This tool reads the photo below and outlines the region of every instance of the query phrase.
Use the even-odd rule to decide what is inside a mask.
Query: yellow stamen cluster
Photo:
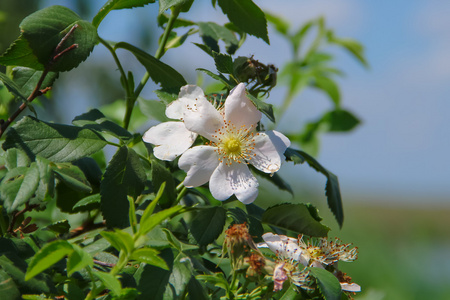
[[[218,153],[220,162],[230,166],[234,162],[247,164],[256,154],[252,152],[255,148],[255,135],[259,135],[253,131],[253,125],[249,129],[243,125],[238,128],[228,120],[222,127],[215,131],[215,135],[212,136],[216,139],[216,142],[210,142],[211,146],[216,147],[216,152]]]

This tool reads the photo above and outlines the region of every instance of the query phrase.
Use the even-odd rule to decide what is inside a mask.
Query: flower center
[[[214,135],[215,141],[211,142],[211,145],[217,148],[217,152],[219,155],[219,162],[225,162],[226,165],[230,165],[234,162],[241,163],[248,163],[256,154],[252,153],[255,148],[255,141],[254,137],[253,126],[249,128],[242,126],[238,128],[229,121],[214,133],[217,133]]]

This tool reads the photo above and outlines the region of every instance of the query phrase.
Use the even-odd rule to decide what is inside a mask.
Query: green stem
[[[174,205],[174,206],[178,204],[179,202],[183,197],[186,193],[187,192],[187,188],[185,187],[183,187],[181,191],[179,193],[173,205]]]
[[[92,284],[92,288],[91,290],[86,297],[85,300],[93,300],[102,289],[103,291],[103,284],[100,284],[100,285],[98,288],[95,284],[96,279],[94,275],[93,274],[91,267],[88,267],[86,268],[90,277]]]
[[[160,44],[155,54],[155,59],[160,59],[164,55],[165,51],[165,47],[171,32],[174,26],[174,24],[180,12],[180,8],[178,7],[173,8],[167,24]],[[150,75],[148,70],[144,75],[139,84],[136,88],[134,92],[127,102],[126,112],[124,118],[124,128],[128,130],[129,123],[131,118],[131,114],[134,107],[134,104],[148,80],[150,79]]]

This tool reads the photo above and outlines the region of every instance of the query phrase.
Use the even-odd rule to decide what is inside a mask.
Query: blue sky
[[[450,198],[449,120],[450,116],[450,31],[450,1],[385,1],[332,0],[261,0],[255,2],[262,8],[284,17],[295,26],[323,14],[329,26],[334,29],[338,36],[355,38],[365,46],[370,69],[364,69],[344,52],[337,52],[336,65],[347,75],[339,80],[344,106],[361,118],[363,124],[350,134],[328,134],[322,137],[322,147],[318,159],[323,165],[339,176],[343,194],[351,198],[360,197],[360,202],[375,199],[389,203],[444,203]],[[142,9],[117,11],[108,16],[98,30],[103,38],[134,43],[139,40],[130,33],[139,27],[142,19],[154,19],[157,5],[150,5]],[[210,58],[190,43],[184,47],[170,50],[162,59],[179,70],[184,69],[183,74],[190,83],[195,83],[197,74],[194,69],[201,67],[213,70],[214,66]],[[308,90],[295,99],[295,105],[279,128],[286,128],[299,121],[303,122],[314,120],[320,113],[329,108],[329,101],[319,92]],[[290,54],[286,44],[270,30],[271,47],[258,39],[250,37],[246,46],[238,51],[238,55],[254,55],[259,60],[281,66]],[[287,166],[283,172],[290,176],[289,181],[295,187],[297,178],[322,190],[325,179],[307,167]],[[181,15],[202,21],[212,21],[222,24],[228,21],[220,10],[212,10],[209,0],[196,0],[193,7],[197,14]],[[285,92],[281,88],[272,92],[269,102],[278,103]],[[91,59],[104,59],[112,62],[110,57],[102,57],[102,50],[95,50]],[[143,97],[155,98],[152,92],[156,86],[151,85],[144,90]],[[85,108],[79,106],[71,110],[75,115],[84,112]],[[70,6],[70,1],[56,1],[62,5]],[[100,8],[103,1],[99,1],[92,4]],[[145,49],[152,53],[156,49]]]

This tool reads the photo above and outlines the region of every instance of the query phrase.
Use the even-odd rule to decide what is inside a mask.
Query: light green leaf
[[[169,268],[164,260],[158,256],[159,252],[151,248],[141,248],[133,251],[130,257],[130,259],[145,263],[151,265],[156,266],[165,270],[169,270]]]
[[[73,161],[90,155],[100,150],[106,145],[106,141],[102,137],[91,130],[67,125],[55,124],[44,122],[32,117],[25,117],[8,130],[6,135],[6,139],[2,147],[6,150],[10,148],[18,148],[26,152],[29,157],[34,159],[37,154],[54,162],[64,162]]]
[[[99,271],[97,272],[93,272],[93,273],[96,277],[100,279],[100,280],[105,286],[108,289],[116,296],[120,295],[122,289],[120,281],[113,275],[109,273]]]
[[[225,224],[226,218],[226,210],[220,206],[211,207],[199,210],[194,218],[190,229],[192,234],[199,245],[204,246],[209,244],[216,240],[223,230]]]
[[[99,206],[101,201],[101,197],[99,193],[93,195],[91,195],[84,198],[78,202],[73,206],[73,210],[78,212],[79,211],[85,211],[90,210],[91,207],[97,207]]]
[[[57,240],[45,245],[32,259],[29,265],[26,273],[25,280],[29,280],[53,265],[62,259],[66,256],[71,254],[74,250],[72,245],[68,242],[64,240]]]
[[[267,22],[263,11],[256,5],[250,0],[218,0],[218,3],[222,10],[228,17],[228,19],[244,32],[262,39],[269,45],[269,40],[267,30]]]
[[[314,74],[314,86],[328,94],[328,95],[334,103],[336,107],[340,107],[340,98],[341,100],[339,88],[336,82],[329,77],[322,75],[318,74]]]
[[[91,256],[77,245],[72,245],[74,251],[70,254],[68,259],[67,262],[67,270],[68,276],[70,276],[75,272],[79,271],[88,266],[93,266],[93,260]]]
[[[165,114],[166,105],[162,101],[154,100],[145,100],[142,98],[138,98],[138,104],[140,109],[142,113],[148,117],[148,118],[158,120],[156,121],[164,122],[169,121],[169,119]]]
[[[24,167],[28,166],[32,162],[29,158],[26,154],[26,153],[19,149],[14,148],[10,148],[6,153],[5,163],[5,167],[9,170],[11,170],[18,167]]]
[[[86,178],[83,172],[76,166],[70,163],[56,163],[51,165],[52,170],[56,173],[58,179],[62,181],[69,187],[79,192],[88,193],[92,192],[91,186],[89,182]]]
[[[38,187],[39,181],[39,171],[37,167],[36,163],[32,163],[29,167],[20,167],[13,169],[6,174],[2,181],[0,185],[0,189],[1,195],[4,201],[4,206],[6,210],[10,213],[18,209],[22,205],[26,203],[33,195]]]
[[[156,83],[160,83],[161,87],[169,89],[172,88],[179,88],[187,84],[187,83],[181,74],[180,74],[174,69],[168,65],[162,62],[151,55],[136,47],[130,44],[124,42],[120,42],[115,45],[115,49],[122,48],[132,52],[139,61],[146,69],[152,79]]]
[[[180,212],[183,208],[182,206],[178,205],[167,209],[163,210],[151,215],[148,219],[147,217],[144,221],[141,220],[140,224],[140,228],[139,230],[141,234],[146,234],[156,226],[166,219]]]
[[[313,267],[309,267],[310,275],[315,278],[320,291],[323,296],[325,300],[340,300],[342,291],[341,286],[337,278],[330,272],[324,269],[320,268]]]
[[[277,16],[266,11],[265,14],[266,20],[273,24],[275,29],[280,33],[285,36],[287,36],[289,31],[290,25],[284,18]]]
[[[284,229],[293,231],[298,233],[316,237],[326,237],[330,229],[317,221],[311,214],[308,208],[305,204],[278,204],[280,205],[273,206],[267,209],[263,214],[261,221],[266,224],[279,227]]]
[[[298,288],[293,284],[291,284],[287,290],[280,299],[281,300],[299,300],[303,299],[302,294],[298,292]]]
[[[105,231],[101,232],[101,235],[106,239],[107,239],[110,244],[119,251],[123,251],[128,254],[132,253],[132,252],[134,248],[134,244],[133,237],[129,234],[126,232],[121,230],[115,229],[115,231]]]
[[[97,28],[101,22],[110,11],[115,10],[124,9],[128,9],[137,7],[141,7],[147,4],[151,3],[155,3],[155,0],[109,0],[99,11],[92,21],[92,24]]]
[[[111,160],[106,170],[100,187],[101,201],[101,209],[108,227],[118,227],[122,228],[129,225],[128,215],[129,205],[127,194],[135,198],[142,192],[146,178],[145,171],[139,157],[134,150],[125,146],[121,146]]]
[[[21,89],[16,83],[3,73],[0,72],[0,79],[7,88],[9,92],[21,99],[23,101],[27,103],[28,103],[27,98],[27,96],[23,93]],[[0,64],[1,62],[1,56],[0,58]]]
[[[37,155],[36,159],[36,163],[39,171],[39,176],[40,178],[38,187],[36,192],[36,196],[38,200],[44,201],[48,201],[54,197],[55,191],[55,175],[50,165],[50,161]]]

